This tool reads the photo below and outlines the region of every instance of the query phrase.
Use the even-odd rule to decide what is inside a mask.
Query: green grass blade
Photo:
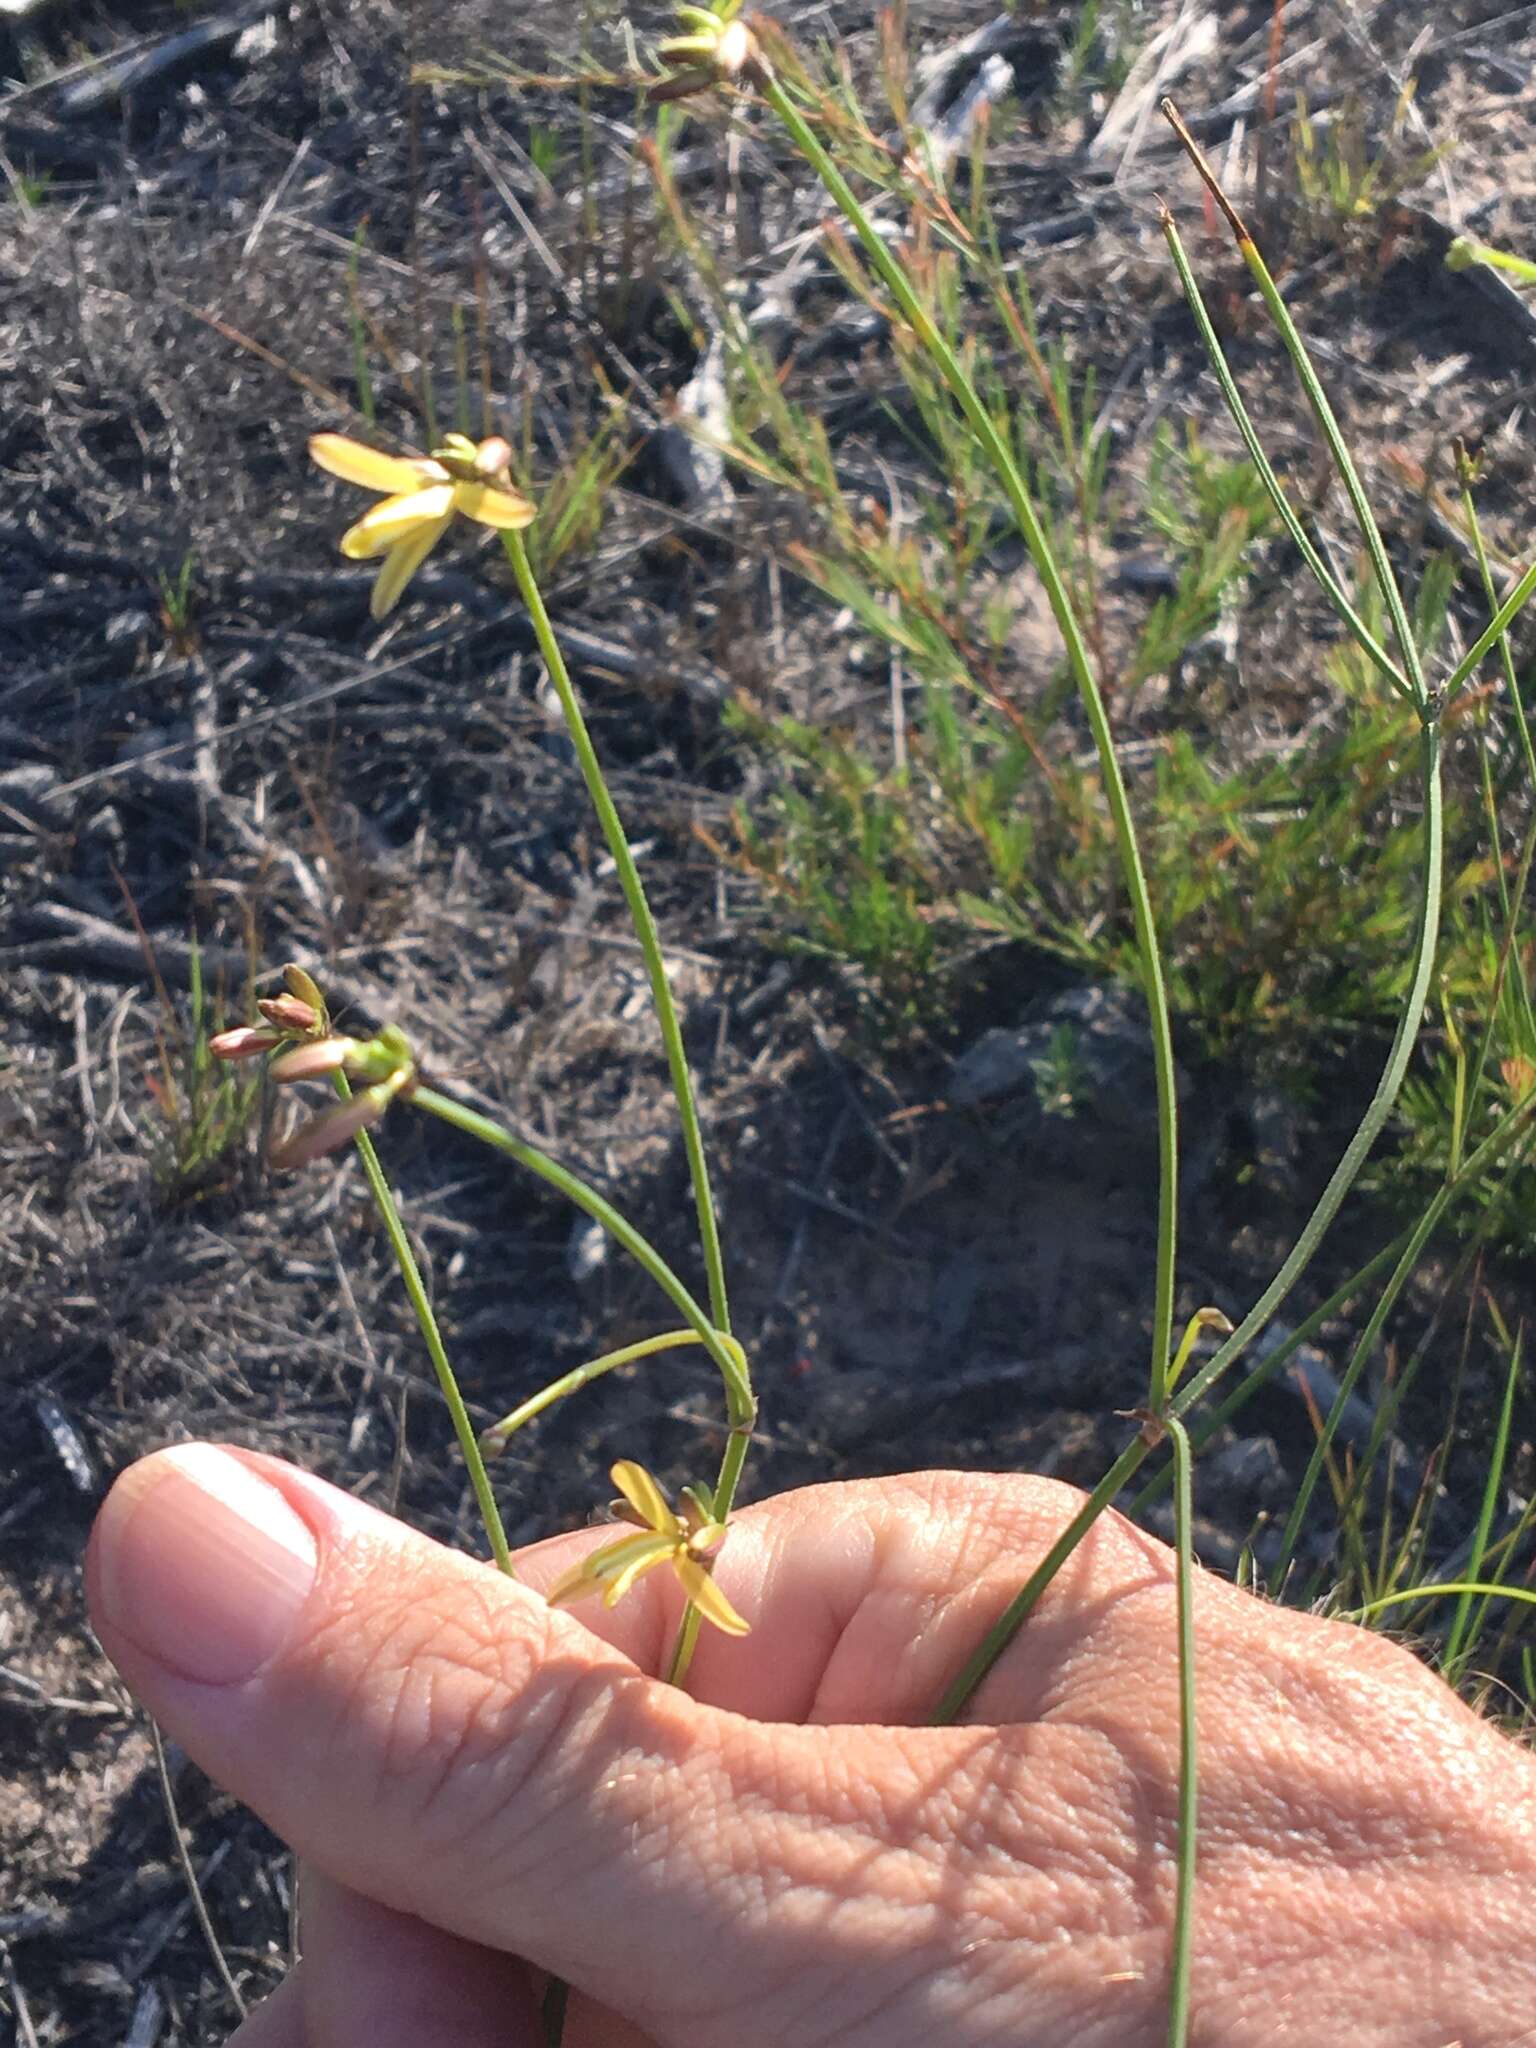
[[[1515,1392],[1521,1371],[1524,1327],[1516,1333],[1509,1364],[1468,1567],[1469,1580],[1481,1578],[1507,1457]],[[1477,1631],[1471,1628],[1473,1595],[1469,1590],[1459,1597],[1444,1651],[1443,1668],[1453,1684],[1458,1676],[1464,1644],[1468,1657],[1476,1643]]]
[[[1344,1282],[1228,1394],[1224,1400],[1187,1432],[1196,1453],[1224,1423],[1239,1411],[1256,1392],[1276,1376],[1292,1355],[1348,1304],[1350,1300],[1399,1254],[1410,1234],[1405,1230]],[[1133,1519],[1139,1518],[1151,1502],[1165,1491],[1174,1474],[1171,1462],[1151,1478],[1124,1511]]]
[[[1485,1600],[1506,1599],[1523,1604],[1536,1606],[1536,1592],[1529,1588],[1499,1583],[1460,1580],[1444,1583],[1432,1583],[1387,1594],[1335,1618],[1356,1623],[1365,1623],[1390,1607],[1451,1597],[1480,1598]]]
[[[1492,613],[1489,626],[1446,683],[1447,696],[1453,694],[1472,671],[1483,657],[1478,648],[1491,635],[1496,639],[1507,694],[1521,740],[1531,790],[1536,793],[1536,748],[1522,698],[1506,627],[1536,585],[1536,563],[1527,570],[1503,607],[1498,604],[1495,584],[1470,482],[1465,482],[1462,497],[1483,588]],[[1502,615],[1508,609],[1509,619]]]
[[[483,1451],[494,1456],[503,1450],[513,1435],[547,1409],[611,1371],[665,1351],[702,1344],[703,1340],[697,1330],[671,1331],[612,1350],[556,1378],[493,1425],[481,1431],[478,1440]]]

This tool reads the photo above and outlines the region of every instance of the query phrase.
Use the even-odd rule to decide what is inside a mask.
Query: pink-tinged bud
[[[359,1049],[358,1042],[348,1037],[334,1037],[313,1041],[293,1047],[272,1063],[271,1072],[273,1079],[280,1083],[289,1083],[331,1075],[343,1069]]]
[[[380,1088],[359,1092],[350,1099],[304,1124],[269,1150],[269,1162],[277,1170],[291,1170],[304,1166],[345,1146],[361,1131],[380,1121],[394,1091]]]
[[[473,469],[478,477],[489,480],[505,475],[509,469],[513,452],[509,443],[501,436],[492,436],[478,443],[473,460]]]
[[[313,1009],[318,1019],[323,1021],[327,1014],[324,998],[316,982],[303,968],[294,963],[288,963],[283,970],[285,984],[290,994]]]
[[[291,994],[259,1000],[257,1006],[262,1016],[271,1023],[286,1031],[305,1033],[315,1030],[320,1022],[313,1005]]]
[[[242,1025],[216,1034],[209,1041],[209,1051],[216,1058],[227,1061],[240,1060],[268,1053],[284,1041],[282,1034],[277,1031]]]

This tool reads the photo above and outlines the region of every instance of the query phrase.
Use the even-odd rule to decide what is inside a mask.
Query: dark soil
[[[502,1116],[614,1196],[695,1281],[687,1188],[637,953],[509,579],[493,553],[445,546],[383,631],[367,620],[368,575],[335,555],[345,495],[308,469],[306,434],[357,425],[347,261],[355,232],[381,439],[420,444],[417,297],[431,330],[439,404],[454,404],[453,306],[462,308],[478,407],[482,279],[492,413],[548,469],[628,363],[663,403],[695,370],[698,310],[635,150],[632,90],[590,94],[596,232],[581,209],[579,99],[546,87],[408,90],[410,16],[354,0],[250,8],[138,82],[111,68],[116,52],[165,53],[196,13],[57,1],[0,38],[0,863],[0,1476],[0,1995],[23,2042],[214,2042],[232,2021],[174,1861],[146,1730],[89,1637],[79,1589],[84,1535],[111,1474],[157,1444],[209,1435],[284,1453],[472,1549],[481,1536],[391,1262],[352,1162],[268,1178],[256,1134],[188,1180],[167,1173],[161,1049],[186,1023],[195,931],[207,982],[243,1017],[245,962],[305,961],[358,1023],[401,1022],[440,1085]],[[991,953],[944,1037],[881,1056],[857,1030],[857,984],[774,953],[753,887],[711,853],[766,771],[721,722],[732,695],[814,721],[849,703],[849,637],[783,564],[796,514],[744,480],[701,506],[659,442],[630,467],[596,547],[564,563],[549,593],[671,949],[720,1184],[737,1319],[763,1394],[749,1498],[814,1479],[939,1464],[1043,1471],[1091,1485],[1124,1441],[1142,1380],[1151,1280],[1155,1167],[1148,1084],[1067,1124],[1013,1102],[953,1106],[952,1059],[1061,982],[1021,953]],[[1455,151],[1408,195],[1342,230],[1278,201],[1283,163],[1255,202],[1405,561],[1439,536],[1434,496],[1453,434],[1486,449],[1491,538],[1524,554],[1535,333],[1518,300],[1492,300],[1438,263],[1447,228],[1528,252],[1536,238],[1536,7],[1290,4],[1282,85],[1384,147],[1407,66],[1426,135]],[[1062,22],[1050,15],[1013,62],[1023,113],[996,128],[993,195],[1029,266],[1042,321],[1114,388],[1129,462],[1160,415],[1199,417],[1216,446],[1231,440],[1161,252],[1156,197],[1180,203],[1279,462],[1305,468],[1312,431],[1160,125],[1100,160],[1087,153],[1107,103],[1061,81]],[[659,1326],[651,1291],[548,1195],[444,1127],[396,1112],[380,1138],[472,1409],[487,1422],[559,1370]],[[1192,1070],[1180,1307],[1243,1308],[1271,1274],[1363,1104],[1383,1047],[1367,1044],[1325,1075],[1307,1113],[1278,1109],[1237,1072]],[[521,1436],[495,1472],[514,1542],[582,1520],[622,1453],[677,1481],[713,1467],[721,1403],[694,1353],[609,1380]],[[1445,1430],[1445,1389],[1462,1372],[1461,1429],[1438,1504],[1436,1554],[1451,1555],[1472,1524],[1493,1368],[1446,1267],[1422,1275],[1382,1369],[1429,1345],[1433,1391],[1401,1423],[1408,1496]],[[275,1982],[289,1947],[287,1868],[280,1845],[173,1756],[183,1817],[220,1939],[248,1998]],[[1200,1485],[1202,1555],[1221,1568],[1288,1508],[1312,1440],[1307,1406],[1284,1381],[1213,1442]],[[758,119],[728,179],[722,130],[691,127],[676,172],[750,282],[825,208]],[[1270,8],[1223,8],[1220,40],[1175,87],[1245,191],[1262,77]],[[467,3],[422,11],[417,57],[452,67],[490,48],[538,73],[571,60],[577,9]],[[1267,717],[1299,722],[1317,701],[1316,605],[1271,593],[1252,626],[1248,687]],[[794,343],[790,374],[837,406],[879,376],[883,341],[818,349],[830,283]],[[1358,1208],[1286,1314],[1299,1318],[1396,1227]],[[794,3],[780,17],[873,67],[871,10]],[[987,8],[948,0],[912,11],[920,46],[939,50],[988,20]],[[1339,1320],[1311,1356],[1315,1396],[1345,1363],[1354,1322]],[[614,20],[592,9],[595,60],[623,66]],[[1516,1483],[1530,1483],[1530,1404],[1517,1417]],[[1125,13],[1138,45],[1179,10]],[[165,598],[190,557],[188,617]],[[557,195],[527,156],[555,147]],[[554,279],[501,189],[536,223]]]

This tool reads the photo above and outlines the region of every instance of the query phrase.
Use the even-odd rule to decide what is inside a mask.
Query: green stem
[[[442,1340],[440,1331],[392,1192],[368,1132],[360,1129],[353,1138],[377,1210],[383,1223],[448,1410],[497,1568],[509,1576],[515,1576],[506,1535],[476,1436]],[[334,1076],[338,1094],[346,1101],[352,1092],[344,1074]]]
[[[703,1344],[703,1337],[695,1330],[669,1332],[627,1345],[590,1361],[553,1380],[495,1424],[480,1433],[479,1441],[483,1451],[496,1456],[515,1433],[558,1401],[578,1391],[609,1371],[670,1349]]]
[[[1263,448],[1231,372],[1170,212],[1164,211],[1162,225],[1171,258],[1230,413],[1250,459],[1290,537],[1319,586],[1356,641],[1395,692],[1412,702],[1412,690],[1403,674],[1360,615],[1327,566],[1295,512]]]
[[[1193,1614],[1192,1497],[1192,1465],[1189,1439],[1183,1424],[1171,1416],[1163,1420],[1172,1444],[1175,1479],[1175,1526],[1177,1569],[1177,1626],[1180,1698],[1180,1762],[1175,1913],[1169,1999],[1168,2048],[1182,2048],[1187,2038],[1197,1852],[1197,1804],[1196,1657]]]
[[[1402,1232],[1347,1279],[1315,1309],[1191,1431],[1192,1445],[1197,1452],[1222,1424],[1240,1411],[1255,1391],[1275,1376],[1291,1355],[1404,1251],[1426,1223],[1432,1231],[1450,1205],[1472,1191],[1481,1177],[1521,1134],[1521,1128],[1536,1112],[1536,1096],[1508,1110],[1490,1135],[1463,1161],[1456,1175],[1437,1190],[1420,1222]],[[1139,1519],[1151,1501],[1164,1490],[1172,1474],[1167,1465],[1133,1498],[1126,1511],[1132,1520]],[[1184,1411],[1183,1399],[1174,1402],[1175,1411]]]
[[[672,1088],[676,1099],[698,1221],[714,1330],[730,1334],[729,1304],[720,1239],[694,1093],[683,1040],[654,918],[621,820],[612,799],[520,533],[511,530],[502,537],[552,683],[556,691],[586,786],[615,866],[642,953],[665,1048]]]
[[[1536,1592],[1528,1588],[1496,1582],[1472,1581],[1455,1581],[1444,1583],[1435,1583],[1397,1591],[1380,1597],[1357,1609],[1346,1612],[1334,1618],[1357,1624],[1366,1623],[1378,1613],[1393,1606],[1450,1597],[1490,1600],[1505,1599],[1536,1606]]]
[[[1532,788],[1536,790],[1536,749],[1523,702],[1506,628],[1515,613],[1536,587],[1536,564],[1526,571],[1503,606],[1497,603],[1497,592],[1470,483],[1463,488],[1463,505],[1476,555],[1485,597],[1492,611],[1489,625],[1447,683],[1447,697],[1455,692],[1481,661],[1485,642],[1498,644],[1506,691],[1514,715]]]
[[[1404,672],[1416,707],[1427,718],[1431,709],[1417,646],[1375,516],[1350,452],[1295,324],[1258,247],[1170,98],[1160,101],[1162,111],[1230,227],[1239,250],[1300,381],[1353,510],[1383,600],[1399,644]]]
[[[1048,1551],[947,1688],[929,1718],[934,1726],[956,1723],[962,1711],[1007,1648],[1053,1578],[1100,1515],[1148,1457],[1150,1448],[1139,1435],[1128,1445]]]
[[[1412,1055],[1431,982],[1440,911],[1443,858],[1443,810],[1439,729],[1431,722],[1422,729],[1425,852],[1423,894],[1409,990],[1382,1074],[1368,1107],[1293,1248],[1269,1286],[1232,1335],[1194,1375],[1174,1402],[1173,1413],[1183,1416],[1270,1320],[1311,1260],[1390,1116]]]
[[[630,1254],[668,1297],[720,1369],[732,1425],[750,1429],[757,1413],[745,1356],[733,1339],[712,1324],[707,1314],[653,1246],[605,1198],[543,1152],[521,1140],[504,1127],[426,1086],[417,1086],[409,1102],[511,1158],[550,1185],[596,1221]]]
[[[1239,235],[1239,248],[1296,371],[1352,507],[1384,603],[1391,621],[1415,704],[1424,713],[1428,708],[1428,696],[1418,650],[1401,593],[1387,556],[1384,542],[1361,480],[1329,402],[1286,305],[1253,238],[1245,232]]]
[[[1156,929],[1127,793],[1105,707],[1076,614],[1041,521],[1009,447],[954,352],[923,305],[906,273],[874,228],[845,178],[776,77],[769,73],[762,79],[762,94],[858,236],[870,263],[945,381],[995,471],[1046,592],[1093,735],[1133,915],[1153,1043],[1159,1134],[1159,1212],[1151,1351],[1149,1407],[1161,1412],[1171,1351],[1177,1219],[1177,1109],[1172,1034]]]

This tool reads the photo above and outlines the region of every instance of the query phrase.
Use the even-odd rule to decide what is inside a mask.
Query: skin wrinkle
[[[645,2048],[635,2022],[668,2048],[918,2048],[1155,2048],[1164,2032],[1176,1713],[1168,1557],[1107,1519],[1062,1602],[1050,1595],[988,1682],[994,1725],[872,1727],[890,1714],[915,1721],[923,1657],[948,1654],[934,1594],[959,1586],[967,1639],[1081,1496],[1047,1484],[947,1474],[888,1491],[878,1481],[746,1511],[724,1560],[763,1625],[746,1646],[705,1638],[694,1672],[707,1707],[642,1682],[628,1658],[669,1641],[676,1588],[591,1617],[615,1648],[491,1574],[402,1533],[330,1554],[307,1636],[249,1688],[201,1706],[127,1658],[128,1674],[204,1761],[346,1880],[386,1884],[490,1945],[525,1949],[626,2009],[626,2022],[587,2002],[571,2048]],[[1528,1939],[1536,1779],[1501,1813],[1500,1770],[1520,1782],[1511,1750],[1397,1651],[1199,1580],[1203,1677],[1202,1854],[1194,2048],[1445,2048],[1459,2026],[1470,2048],[1512,2048],[1510,2016],[1536,2007],[1536,1969]],[[932,1635],[900,1670],[879,1655],[894,1625],[887,1570]],[[818,1682],[861,1635],[862,1712]],[[814,1698],[853,1726],[761,1728],[787,1702]],[[796,1663],[801,1592],[816,1631],[816,1655]],[[1296,1995],[1270,1996],[1290,1955],[1302,1958]],[[777,1573],[782,1616],[756,1605]],[[356,2048],[367,2029],[303,2047]],[[548,1550],[551,1577],[574,1553],[569,1541]]]

